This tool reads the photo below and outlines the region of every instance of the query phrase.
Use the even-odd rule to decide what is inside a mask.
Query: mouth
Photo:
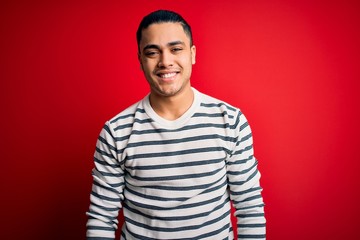
[[[155,74],[162,80],[169,81],[171,80],[174,80],[176,76],[179,73],[175,72],[169,72],[165,73],[159,73]]]

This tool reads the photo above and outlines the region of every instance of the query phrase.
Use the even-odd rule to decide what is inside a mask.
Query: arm
[[[93,180],[92,191],[90,197],[90,205],[89,210],[87,213],[88,218],[87,225],[87,240],[109,240],[115,238],[115,230],[117,229],[118,221],[117,219],[119,211],[122,207],[124,180],[124,173],[122,163],[118,160],[118,156],[115,139],[108,122],[102,130],[98,139],[94,156],[95,167],[92,172]]]
[[[238,239],[265,239],[266,237],[265,233],[266,231],[264,212],[264,205],[261,193],[262,189],[259,182],[260,177],[260,173],[257,168],[257,161],[254,156],[252,134],[250,127],[244,115],[240,111],[234,126],[236,131],[236,140],[231,156],[228,160],[227,165],[227,173],[230,191],[230,196],[235,208],[235,214],[237,221]]]

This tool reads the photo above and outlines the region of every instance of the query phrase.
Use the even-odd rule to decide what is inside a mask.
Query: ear
[[[196,48],[194,44],[192,47],[191,45],[191,58],[193,59],[191,59],[193,66],[196,62]]]
[[[140,70],[143,71],[143,65],[142,65],[140,53],[138,51],[138,55],[137,53],[138,60],[140,64]]]

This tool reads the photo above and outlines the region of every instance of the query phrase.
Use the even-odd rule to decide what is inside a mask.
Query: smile
[[[171,73],[159,74],[158,75],[159,77],[164,78],[171,78],[175,76],[176,74],[176,72]]]

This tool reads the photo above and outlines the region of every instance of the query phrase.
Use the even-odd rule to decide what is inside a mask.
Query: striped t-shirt
[[[194,90],[194,100],[192,106],[179,118],[173,121],[166,120],[157,115],[150,105],[148,96],[120,113],[105,124],[98,139],[94,156],[93,183],[90,207],[88,212],[87,239],[114,239],[118,222],[117,218],[119,210],[123,210],[125,220],[121,232],[121,239],[181,240],[208,239],[217,240],[234,239],[230,216],[231,202],[234,206],[237,219],[238,239],[265,239],[265,221],[263,203],[259,182],[260,174],[253,153],[252,133],[244,114],[238,109],[228,104]]]

